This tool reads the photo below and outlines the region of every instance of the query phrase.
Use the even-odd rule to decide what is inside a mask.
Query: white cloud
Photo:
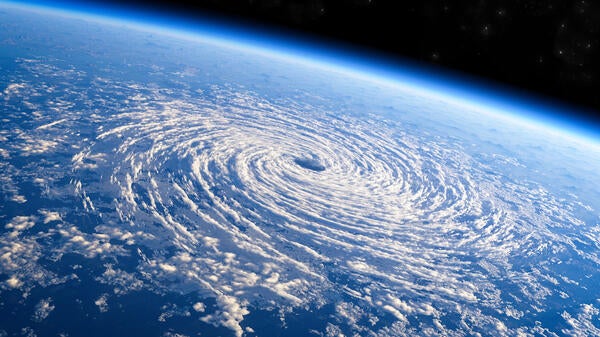
[[[403,314],[397,309],[390,305],[385,304],[382,308],[390,313],[398,319],[399,321],[406,322],[408,321],[405,315]]]
[[[13,275],[8,279],[6,281],[7,285],[12,288],[17,288],[21,287],[22,283],[17,277]]]
[[[48,317],[48,316],[55,308],[55,306],[51,304],[53,303],[51,298],[47,298],[42,300],[36,305],[34,315],[33,313],[32,319],[37,322],[40,322]]]
[[[108,294],[104,294],[94,301],[94,304],[98,307],[99,311],[103,313],[108,311],[108,309],[109,309],[107,300],[108,298]]]
[[[34,216],[15,216],[9,223],[5,225],[5,228],[10,229],[11,229],[15,232],[20,232],[31,228],[35,225],[35,221],[38,219]]]
[[[23,89],[27,88],[27,84],[25,83],[10,83],[3,91],[5,101],[6,100],[10,99],[13,95],[18,95],[21,91]]]
[[[54,221],[60,221],[62,220],[61,216],[59,212],[43,210],[38,211],[44,216],[43,224],[47,224]]]
[[[243,330],[240,324],[243,320],[245,315],[249,314],[249,311],[246,307],[246,302],[239,302],[238,299],[232,296],[225,295],[217,296],[217,303],[221,309],[213,315],[208,315],[201,318],[205,322],[223,326],[232,330],[237,337],[243,336]]]
[[[580,337],[591,336],[600,336],[600,328],[595,324],[600,316],[600,310],[591,304],[582,304],[578,313],[574,316],[566,311],[563,311],[562,316],[570,327],[569,329],[563,329],[562,332],[567,335]]]
[[[165,263],[160,263],[159,266],[162,270],[167,271],[165,272],[173,273],[177,271],[177,267],[176,267],[173,265]]]
[[[198,302],[193,305],[193,309],[197,312],[201,312],[200,313],[204,312],[206,308],[205,304],[201,302]]]
[[[19,203],[26,203],[27,201],[26,197],[18,194],[14,194],[11,198],[12,201]]]

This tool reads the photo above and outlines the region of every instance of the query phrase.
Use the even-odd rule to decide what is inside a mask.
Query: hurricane
[[[179,282],[206,286],[209,295],[224,296],[234,288],[243,303],[254,303],[257,291],[261,295],[257,302],[273,301],[285,306],[310,305],[338,295],[336,289],[342,285],[345,293],[382,309],[408,325],[410,317],[430,316],[432,325],[440,321],[441,312],[453,311],[457,303],[476,311],[482,298],[495,305],[504,301],[490,277],[517,273],[513,284],[532,300],[545,289],[526,276],[531,272],[512,269],[513,261],[542,253],[545,241],[557,242],[552,249],[568,249],[567,243],[541,225],[550,219],[549,215],[515,211],[529,208],[529,190],[519,186],[510,186],[481,167],[465,153],[422,140],[388,121],[336,115],[336,111],[319,111],[310,106],[296,106],[291,102],[274,104],[253,94],[214,88],[228,99],[216,103],[192,98],[181,101],[143,100],[111,118],[92,144],[77,155],[73,165],[89,177],[85,162],[95,162],[94,176],[104,176],[97,184],[83,182],[90,191],[103,191],[108,180],[115,190],[111,203],[116,209],[113,220],[152,235],[139,241],[169,251],[149,265],[165,275],[176,274]],[[111,206],[84,199],[92,207],[100,209]],[[330,266],[335,266],[336,276],[332,279]],[[110,161],[106,152],[112,145]],[[161,97],[156,91],[148,97]],[[564,221],[577,222],[568,216]]]

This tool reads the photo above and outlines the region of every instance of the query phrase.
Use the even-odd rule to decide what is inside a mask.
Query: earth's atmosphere
[[[505,116],[444,100],[424,90],[366,78],[235,47],[168,36],[131,27],[0,5],[0,336],[438,336],[494,335],[521,336],[600,335],[600,178],[600,152],[592,142],[579,141],[541,124],[522,121],[507,111]]]

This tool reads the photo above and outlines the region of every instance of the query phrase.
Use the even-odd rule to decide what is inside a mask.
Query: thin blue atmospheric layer
[[[157,32],[163,32],[189,38],[202,38],[286,58],[368,78],[377,81],[400,84],[461,104],[465,104],[476,109],[518,119],[529,124],[545,126],[585,142],[600,146],[600,127],[586,119],[578,116],[594,115],[598,112],[586,110],[546,97],[541,97],[479,78],[405,59],[392,58],[376,52],[357,48],[331,41],[320,40],[288,32],[279,32],[247,23],[239,23],[226,18],[205,15],[192,17],[181,14],[170,14],[147,8],[118,6],[111,4],[96,4],[80,1],[30,1],[25,4],[8,1],[9,4],[55,11],[70,15],[85,16],[98,20],[131,25]]]

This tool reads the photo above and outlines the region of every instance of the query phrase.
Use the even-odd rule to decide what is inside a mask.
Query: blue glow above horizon
[[[581,116],[585,111],[551,99],[539,97],[478,78],[406,59],[391,58],[372,51],[360,50],[349,46],[290,33],[278,33],[247,24],[242,24],[221,18],[175,16],[132,7],[127,8],[68,1],[57,2],[33,1],[24,2],[0,1],[0,4],[12,5],[24,9],[48,10],[65,15],[83,17],[98,21],[132,26],[144,30],[196,40],[211,42],[284,58],[361,77],[370,80],[417,90],[433,96],[488,113],[519,120],[530,125],[544,126],[560,133],[600,147],[600,128],[577,116]]]

